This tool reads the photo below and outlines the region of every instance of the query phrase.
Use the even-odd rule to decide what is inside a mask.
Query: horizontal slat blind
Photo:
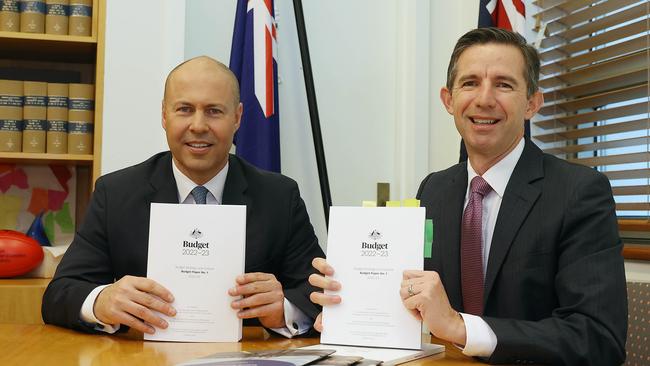
[[[539,50],[542,61],[540,85],[544,94],[545,103],[533,121],[533,139],[547,152],[569,161],[598,169],[608,176],[612,185],[619,216],[650,218],[650,73],[650,0],[537,0],[532,3],[540,9],[536,15],[538,27],[543,32]]]
[[[638,18],[638,14],[644,11],[645,7],[645,4],[639,4],[623,11],[620,11],[603,18],[595,19],[588,23],[580,27],[572,28],[567,29],[548,36],[543,39],[541,45],[544,48],[548,48],[565,43],[567,39],[576,39],[605,28],[612,27],[629,21]]]

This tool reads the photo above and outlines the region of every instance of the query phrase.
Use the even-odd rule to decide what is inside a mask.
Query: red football
[[[21,275],[26,273],[38,266],[42,261],[44,256],[42,248],[36,240],[20,232],[9,230],[0,230],[0,278],[5,277],[12,277]]]

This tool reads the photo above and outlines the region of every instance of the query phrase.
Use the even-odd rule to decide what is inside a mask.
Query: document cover
[[[417,207],[412,208],[332,207],[330,211],[330,224],[328,236],[327,261],[335,270],[333,278],[341,283],[341,289],[338,293],[343,300],[340,304],[323,307],[323,322],[324,330],[321,336],[321,344],[331,344],[410,349],[421,349],[421,323],[403,306],[399,292],[404,270],[423,270],[423,260],[425,209]]]
[[[167,329],[157,329],[154,335],[145,334],[145,340],[183,341],[188,342],[238,342],[242,337],[242,320],[237,317],[237,310],[231,308],[230,303],[236,299],[228,295],[227,291],[236,284],[236,277],[244,273],[245,256],[246,206],[168,204],[152,203],[151,209],[147,271],[147,277],[154,280],[173,293],[175,300],[171,305],[178,311],[175,317],[158,314],[170,324]]]

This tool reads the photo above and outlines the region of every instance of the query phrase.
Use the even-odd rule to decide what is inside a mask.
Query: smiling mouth
[[[472,123],[482,125],[490,125],[495,124],[500,121],[498,120],[500,119],[487,119],[471,118],[470,116],[470,121],[471,119]]]
[[[186,143],[187,146],[194,148],[205,148],[210,146],[213,144],[203,143]]]

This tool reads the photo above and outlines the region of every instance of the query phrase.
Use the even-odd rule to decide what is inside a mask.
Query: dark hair
[[[457,42],[451,56],[448,68],[446,86],[451,91],[457,74],[457,63],[461,54],[470,47],[478,44],[482,45],[492,43],[514,46],[519,49],[524,59],[524,75],[527,85],[527,96],[530,97],[536,92],[538,88],[540,64],[539,54],[534,47],[526,43],[525,38],[518,34],[504,29],[489,27],[484,28],[478,28],[465,33]]]

